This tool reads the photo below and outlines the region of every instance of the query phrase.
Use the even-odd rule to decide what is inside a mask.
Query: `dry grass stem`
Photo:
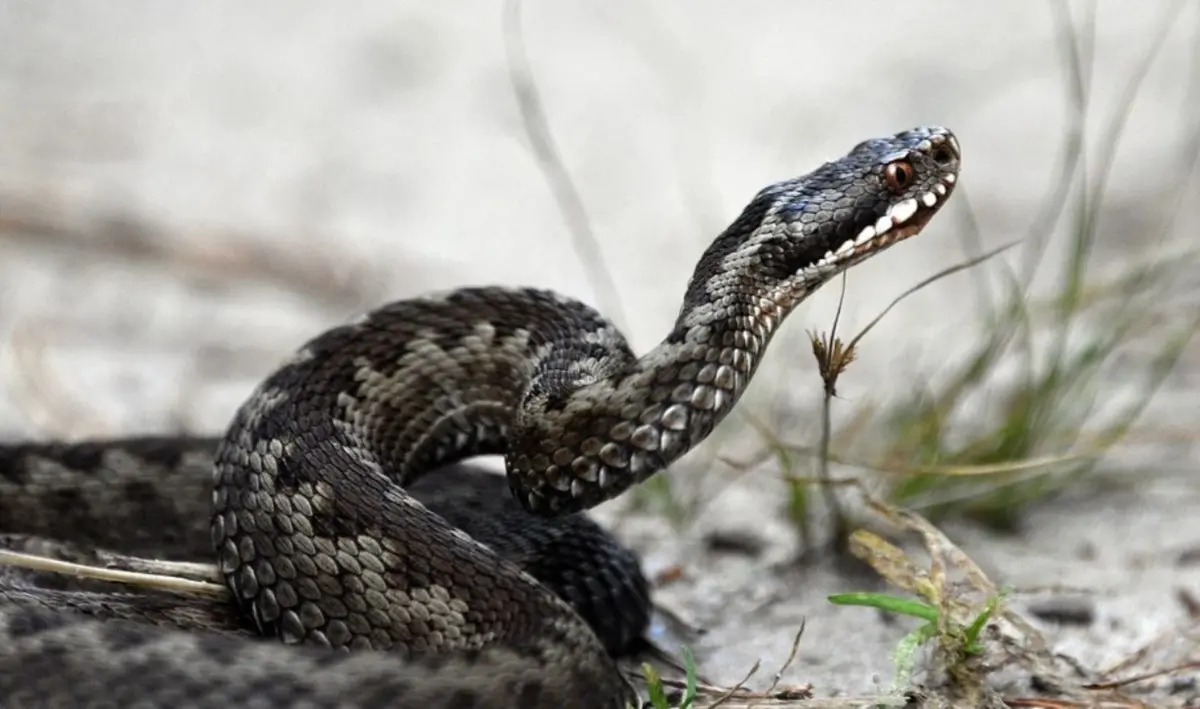
[[[617,288],[594,233],[584,204],[564,164],[552,137],[539,92],[526,56],[520,18],[521,7],[520,0],[508,0],[505,7],[504,39],[510,79],[526,133],[538,165],[550,188],[571,235],[576,256],[605,312],[621,330],[629,324]]]
[[[845,349],[852,351],[858,344],[892,309],[909,296],[942,279],[959,272],[971,268],[984,262],[1017,245],[1020,241],[1014,241],[933,274],[907,289],[898,296],[882,311],[874,318],[852,339]]]
[[[229,591],[225,586],[205,581],[198,581],[188,578],[130,571],[78,564],[35,555],[5,550],[0,550],[0,564],[44,572],[56,573],[78,578],[84,578],[117,583],[148,589],[174,592],[219,599],[229,598]]]
[[[794,636],[787,658],[774,675],[772,682],[766,691],[768,693],[774,692],[779,685],[783,674],[791,667],[797,656],[798,649],[806,627],[806,621],[802,620],[800,627]]]
[[[744,677],[736,684],[728,689],[704,709],[713,709],[727,703],[734,695],[740,692],[747,691],[744,686],[758,670],[761,664],[761,660],[756,660]]]

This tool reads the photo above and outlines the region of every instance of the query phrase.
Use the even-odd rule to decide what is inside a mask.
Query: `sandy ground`
[[[470,282],[548,286],[614,309],[606,294],[594,291],[526,138],[507,73],[500,4],[388,2],[189,2],[0,0],[0,382],[0,435],[11,437],[218,429],[264,371],[312,333],[384,300]],[[952,126],[965,148],[963,191],[925,235],[852,273],[842,326],[855,330],[915,281],[963,258],[962,233],[972,213],[986,248],[1026,235],[1051,188],[1070,109],[1051,3],[623,2],[528,2],[523,17],[526,47],[556,142],[587,207],[635,346],[649,348],[672,319],[697,254],[759,187],[840,154],[863,138],[929,122]],[[1019,534],[1001,538],[966,524],[947,529],[999,582],[1017,588],[1071,588],[1095,613],[1084,627],[1045,627],[1056,644],[1094,668],[1109,665],[1165,632],[1195,626],[1176,594],[1200,592],[1200,491],[1195,483],[1200,350],[1193,344],[1143,424],[1184,436],[1122,452],[1104,467],[1125,485],[1079,491],[1032,512]],[[756,658],[771,669],[783,661],[802,618],[808,633],[784,682],[812,682],[818,694],[867,691],[890,683],[890,650],[910,625],[883,623],[875,613],[829,607],[825,595],[862,586],[828,565],[789,566],[797,541],[783,514],[783,487],[770,469],[728,484],[696,522],[676,531],[660,518],[600,511],[642,553],[652,573],[679,565],[685,577],[660,589],[659,600],[709,631],[694,647],[704,670],[715,679],[734,682]],[[1095,279],[1162,247],[1158,233],[1187,242],[1200,211],[1196,182],[1179,158],[1200,113],[1195,51],[1200,33],[1200,2],[1099,2],[1091,67],[1090,156],[1114,109],[1132,106],[1101,215],[1101,240],[1090,266]],[[932,377],[975,331],[974,271],[946,280],[908,300],[878,327],[841,387],[844,409],[901,392],[914,377]],[[748,401],[781,400],[804,421],[817,402],[818,381],[810,369],[784,368],[809,359],[802,332],[831,322],[838,289],[828,287],[795,315]],[[733,529],[762,541],[761,554],[712,553],[704,539]],[[1151,45],[1161,49],[1132,102],[1124,88]],[[1200,693],[1195,672],[1162,701],[1179,704]],[[1052,249],[1036,288],[1053,286],[1058,256]],[[1165,35],[1158,35],[1164,14],[1178,3],[1185,8]],[[699,450],[676,475],[705,467]],[[811,441],[814,429],[806,423],[789,437]]]

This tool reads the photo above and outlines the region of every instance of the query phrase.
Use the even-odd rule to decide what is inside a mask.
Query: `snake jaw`
[[[879,218],[876,223],[863,228],[854,240],[845,242],[836,255],[842,256],[861,257],[914,236],[922,230],[952,192],[955,181],[954,174],[948,173],[931,190],[924,192],[918,197],[910,197],[894,205],[885,216]]]
[[[946,129],[917,129],[935,131],[928,139],[921,140],[915,147],[888,155],[880,161],[889,165],[897,163],[916,163],[926,170],[933,169],[933,173],[924,180],[924,185],[907,190],[904,197],[891,203],[884,214],[860,229],[854,237],[829,250],[814,264],[804,269],[804,276],[819,283],[874,254],[920,233],[953,193],[956,183],[961,152],[957,139]],[[928,157],[940,148],[948,148],[951,156],[944,165]]]

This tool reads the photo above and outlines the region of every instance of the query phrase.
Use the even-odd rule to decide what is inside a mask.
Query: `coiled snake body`
[[[182,631],[67,612],[58,595],[14,583],[0,586],[0,694],[6,706],[157,706],[456,707],[624,707],[637,700],[609,655],[645,627],[646,590],[635,560],[612,561],[606,541],[578,514],[659,472],[709,434],[744,392],[776,328],[800,301],[837,273],[920,231],[953,191],[959,168],[959,144],[944,128],[923,127],[862,143],[842,158],[762,190],[702,255],[687,288],[677,321],[662,343],[639,359],[609,321],[583,303],[540,289],[474,288],[390,304],[310,341],[263,382],[237,413],[221,441],[196,445],[212,457],[210,533],[220,570],[248,623],[285,643],[254,642],[220,633]],[[56,518],[29,490],[54,488],[47,476],[81,468],[81,447],[0,447],[0,471],[9,477],[0,532],[54,535]],[[422,475],[474,454],[503,453],[512,497],[500,502],[495,488],[474,508],[452,496],[427,507],[410,493]],[[112,469],[122,442],[83,444]],[[534,561],[520,535],[531,525],[544,541],[542,561]],[[128,444],[146,460],[163,442]],[[32,467],[26,456],[57,457],[61,462]],[[58,505],[70,513],[74,498],[57,488]],[[534,577],[563,579],[554,593]],[[583,568],[566,567],[573,548]]]

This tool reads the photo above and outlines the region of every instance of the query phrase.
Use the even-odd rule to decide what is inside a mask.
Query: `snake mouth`
[[[815,266],[823,272],[831,268],[840,269],[857,263],[866,257],[918,234],[927,224],[953,192],[957,177],[952,171],[942,175],[931,189],[915,197],[909,197],[892,205],[884,215],[878,218],[876,222],[863,228],[855,238],[845,241],[835,250],[827,251],[824,257]]]

